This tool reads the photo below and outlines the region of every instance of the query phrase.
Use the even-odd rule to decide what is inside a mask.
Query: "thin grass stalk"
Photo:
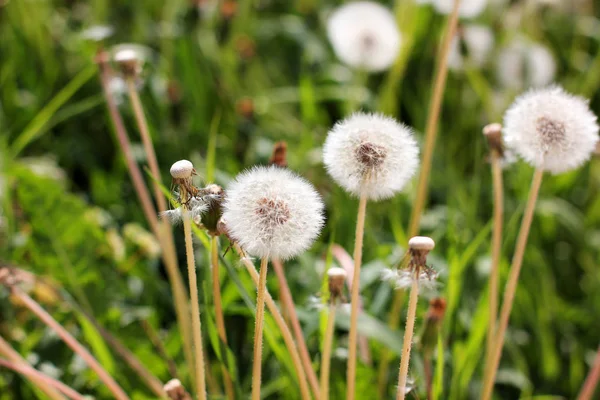
[[[32,381],[36,380],[42,382],[56,390],[62,393],[69,398],[73,400],[86,400],[83,396],[70,387],[59,381],[35,369],[27,364],[12,362],[4,359],[0,359],[0,366],[10,369],[18,373],[23,375]]]
[[[211,239],[211,264],[212,282],[213,298],[215,310],[215,317],[217,330],[221,341],[227,345],[227,339],[221,297],[221,293],[219,273],[218,248],[218,237],[214,235]],[[224,363],[221,363],[221,367],[223,376],[223,381],[226,395],[228,399],[235,399],[235,394],[233,384],[231,377]],[[222,357],[226,357],[226,354],[222,354]]]
[[[35,386],[43,392],[52,400],[65,400],[64,396],[53,386],[48,382],[40,377],[34,376],[27,376],[28,380]],[[18,352],[13,349],[11,345],[0,336],[0,354],[8,359],[14,363],[28,365],[28,363]]]
[[[161,357],[167,366],[169,373],[172,378],[179,378],[179,374],[174,360],[169,356],[165,347],[158,333],[147,320],[142,320],[141,323],[143,329],[157,351],[159,356]]]
[[[425,129],[425,141],[423,154],[417,186],[417,193],[411,214],[407,237],[415,237],[419,232],[420,222],[428,194],[428,186],[433,156],[438,130],[441,108],[448,70],[448,58],[452,40],[457,30],[459,5],[461,0],[454,0],[454,5],[447,23],[436,69],[432,96],[429,107],[428,117]],[[390,360],[390,351],[384,348],[381,357],[379,376],[387,377]],[[393,301],[392,310],[399,310],[404,299],[401,291],[396,291]],[[388,324],[393,329],[398,329],[399,319],[396,314],[390,313],[388,317]]]
[[[490,359],[492,354],[495,336],[498,307],[498,293],[499,267],[502,242],[503,220],[503,184],[502,173],[501,156],[496,149],[492,149],[491,154],[491,165],[493,181],[494,202],[493,211],[494,223],[492,237],[492,258],[490,274],[490,283],[489,314],[488,330],[486,342],[486,360]]]
[[[487,372],[484,382],[481,399],[486,400],[491,399],[496,375],[500,360],[506,332],[513,303],[516,292],[518,281],[528,237],[534,213],[536,203],[543,176],[543,170],[536,169],[532,181],[528,199],[521,224],[507,283],[504,291],[503,302],[494,342],[494,347],[491,356],[484,371]]]
[[[359,201],[356,230],[355,235],[355,245],[353,257],[354,261],[354,267],[351,294],[351,309],[349,339],[349,351],[347,371],[347,389],[346,400],[353,400],[355,397],[355,387],[357,354],[357,342],[358,330],[357,332],[358,321],[360,285],[360,272],[362,257],[362,250],[364,234],[364,229],[366,213],[367,198],[366,194],[362,194]]]
[[[279,329],[283,339],[292,359],[297,374],[302,400],[308,400],[311,398],[306,373],[303,368],[296,344],[290,331],[285,321],[270,294],[266,291],[265,302],[267,307],[271,313]],[[251,277],[256,287],[259,285],[259,275],[254,265],[245,255],[242,249],[236,243],[233,246]],[[319,397],[317,392],[314,397]]]
[[[405,400],[408,371],[413,338],[414,327],[416,316],[419,289],[418,282],[418,274],[416,273],[412,283],[409,300],[407,316],[403,342],[403,347],[401,355],[401,359],[398,382],[398,388],[396,400]]]
[[[257,288],[257,295],[255,319],[254,348],[252,383],[252,400],[260,400],[261,379],[262,367],[263,330],[264,324],[264,308],[266,288],[266,282],[268,266],[268,258],[263,258],[261,261],[259,280]]]
[[[277,277],[281,293],[281,299],[284,303],[289,315],[289,320],[298,348],[302,363],[307,374],[308,380],[313,393],[319,392],[319,382],[312,366],[311,360],[303,333],[296,311],[291,291],[287,282],[284,271],[282,262],[277,259],[273,259],[272,264]]]
[[[333,339],[337,306],[335,299],[329,306],[328,319],[325,332],[324,331],[323,348],[320,375],[320,400],[329,400],[329,386],[330,372],[331,358]]]
[[[108,54],[103,51],[96,56],[100,72],[100,79],[111,120],[115,130],[118,142],[124,157],[135,191],[140,202],[145,216],[154,234],[158,239],[163,251],[161,256],[165,265],[175,303],[175,310],[178,323],[183,339],[184,353],[189,369],[193,370],[193,357],[191,331],[191,325],[189,319],[190,314],[185,287],[178,265],[173,236],[170,226],[165,222],[160,222],[141,172],[133,156],[127,133],[117,106],[109,88],[111,76],[111,72],[108,63]]]
[[[98,376],[111,392],[117,400],[129,400],[129,398],[118,384],[85,347],[78,342],[69,332],[48,313],[34,300],[19,288],[12,286],[10,292],[14,295],[45,324],[57,333],[60,338],[77,354],[86,362],[91,369],[95,371]]]
[[[202,339],[199,303],[199,298],[197,284],[196,268],[191,229],[191,222],[188,211],[184,207],[183,221],[187,264],[192,317],[192,329],[195,352],[195,375],[197,400],[206,400],[206,389],[205,370]],[[184,199],[185,197],[185,192],[182,187],[182,193]]]
[[[579,394],[576,400],[590,400],[592,399],[599,381],[600,381],[600,346],[597,352],[592,366],[586,378]]]

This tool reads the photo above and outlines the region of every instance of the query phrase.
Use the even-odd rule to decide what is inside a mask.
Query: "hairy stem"
[[[336,313],[337,306],[335,300],[330,305],[328,315],[328,319],[326,329],[324,333],[323,344],[323,349],[320,374],[320,400],[329,400],[329,388],[330,370],[332,347]]]
[[[0,366],[10,369],[25,376],[32,381],[36,380],[42,382],[59,391],[68,397],[73,400],[86,400],[83,396],[70,387],[59,381],[39,371],[24,363],[18,363],[10,361],[4,359],[0,359]]]
[[[510,269],[508,280],[504,291],[503,302],[494,342],[494,346],[488,364],[484,370],[487,372],[484,382],[481,399],[488,400],[491,398],[496,374],[498,368],[510,315],[516,291],[524,254],[536,204],[537,199],[543,176],[543,170],[537,169],[534,174],[517,241],[515,251]]]
[[[300,356],[310,384],[313,393],[319,393],[319,385],[316,374],[314,371],[303,333],[296,311],[293,301],[292,294],[286,279],[282,262],[277,259],[273,259],[272,262],[278,281],[281,293],[281,301],[285,304],[285,308],[288,312],[290,324],[299,350]]]
[[[12,293],[31,311],[43,322],[49,327],[56,332],[59,337],[76,353],[86,362],[91,369],[95,371],[98,376],[111,392],[117,400],[129,400],[129,398],[118,384],[93,356],[90,352],[86,349],[60,324],[34,300],[19,288],[14,285],[11,289]]]
[[[415,274],[413,280],[409,299],[407,317],[402,350],[398,382],[398,388],[396,400],[405,400],[408,371],[413,338],[414,326],[415,323],[419,289],[418,284],[418,274]]]
[[[195,369],[197,400],[206,400],[206,389],[205,370],[201,329],[200,313],[195,260],[193,246],[191,227],[191,221],[189,217],[189,213],[185,209],[183,219],[186,253],[190,294],[192,317],[192,322],[193,338],[195,350]]]
[[[304,372],[298,351],[292,335],[285,321],[271,296],[267,291],[265,295],[265,302],[267,307],[271,313],[279,329],[293,362],[297,374],[302,400],[309,400],[310,396],[308,383],[305,370]],[[253,263],[245,255],[242,249],[235,243],[233,247],[239,255],[241,260],[251,277],[256,287],[259,285],[259,275]]]
[[[600,346],[597,352],[592,366],[587,377],[586,378],[582,387],[581,391],[578,396],[576,400],[591,400],[593,397],[596,388],[600,379]]]
[[[214,235],[211,239],[211,263],[212,283],[213,297],[215,312],[216,325],[219,337],[223,344],[227,344],[227,338],[225,329],[225,325],[221,299],[218,254],[218,237]],[[221,367],[223,375],[224,386],[227,398],[233,400],[235,396],[233,385],[229,372],[224,363],[221,363]],[[222,354],[222,357],[226,358],[226,354]]]
[[[492,237],[492,260],[490,274],[490,280],[489,317],[486,347],[486,360],[490,359],[493,349],[495,335],[498,304],[498,291],[499,269],[502,242],[503,220],[503,187],[502,174],[501,157],[497,150],[492,149],[491,154],[491,164],[493,181],[494,203],[493,215],[494,221]]]
[[[252,400],[260,400],[261,379],[262,365],[263,332],[264,322],[264,308],[266,288],[266,282],[268,266],[268,258],[261,259],[260,275],[257,290],[257,295],[255,319],[254,348],[252,383]]]
[[[347,387],[346,400],[352,400],[355,398],[355,387],[357,354],[357,330],[358,322],[360,283],[360,272],[362,257],[362,251],[367,199],[366,195],[362,194],[359,201],[355,238],[355,245],[353,257],[354,261],[354,267],[351,294],[351,309],[349,339],[349,351],[347,371]]]

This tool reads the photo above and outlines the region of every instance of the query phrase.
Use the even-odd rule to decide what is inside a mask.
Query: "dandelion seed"
[[[461,0],[458,11],[458,15],[463,18],[472,18],[476,17],[482,13],[487,6],[488,0]],[[431,0],[430,2],[433,4],[437,12],[447,15],[451,13],[453,9],[455,0]]]
[[[273,257],[285,260],[298,254],[309,247],[318,235],[324,222],[322,199],[310,183],[288,170],[275,167],[255,167],[239,175],[227,191],[227,197],[224,203],[223,217],[227,222],[227,229],[230,236],[249,254],[263,259]]]
[[[523,159],[537,168],[556,174],[564,172],[578,167],[590,158],[598,141],[598,130],[597,118],[590,110],[587,100],[567,93],[561,87],[554,86],[543,89],[533,89],[518,97],[505,114],[503,131],[506,146],[512,149]]]
[[[418,148],[411,129],[397,122],[393,119],[379,114],[356,113],[335,125],[328,135],[323,150],[323,159],[329,173],[337,183],[350,193],[359,196],[363,193],[371,200],[387,199],[403,188],[416,171],[418,163]]]
[[[330,17],[327,23],[328,36],[337,57],[343,62],[351,67],[362,68],[368,71],[381,71],[390,67],[396,59],[400,49],[401,37],[394,15],[385,7],[377,3],[365,1],[346,4],[336,9]]]
[[[506,47],[502,49],[499,55],[497,65],[497,73],[498,79],[501,85],[507,88],[517,89],[524,87],[541,87],[550,84],[554,79],[556,72],[556,62],[551,52],[545,47],[541,45],[528,42],[524,39],[519,37],[515,39]]]

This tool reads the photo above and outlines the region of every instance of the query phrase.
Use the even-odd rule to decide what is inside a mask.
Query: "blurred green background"
[[[129,42],[143,47],[146,58],[139,87],[165,183],[170,181],[168,167],[182,157],[194,161],[201,182],[208,177],[223,186],[245,167],[268,162],[274,143],[287,141],[289,166],[313,182],[326,200],[328,224],[320,239],[307,254],[286,264],[286,272],[316,368],[323,324],[315,310],[332,242],[352,252],[357,203],[326,176],[319,154],[331,124],[356,109],[385,112],[414,127],[421,141],[428,109],[436,57],[446,17],[413,0],[383,1],[396,13],[403,40],[401,54],[391,70],[366,76],[339,63],[328,44],[325,26],[328,13],[342,2],[307,0],[217,1],[0,0],[0,260],[49,278],[69,301],[77,303],[117,336],[164,382],[171,378],[164,357],[158,353],[149,337],[158,336],[183,376],[187,376],[168,283],[154,238],[149,234],[110,122],[94,62],[96,51]],[[499,72],[503,51],[515,43],[545,46],[555,67],[555,81],[570,91],[590,98],[593,111],[600,114],[600,2],[583,0],[568,2],[490,0],[485,12],[473,20],[460,20],[461,29],[478,23],[491,31],[495,41],[482,63],[473,62],[466,39],[455,48],[463,58],[463,65],[449,72],[433,166],[428,207],[420,229],[438,244],[430,260],[441,276],[437,293],[426,293],[419,306],[417,328],[421,326],[429,298],[439,294],[447,299],[436,391],[441,399],[477,399],[481,382],[487,315],[487,287],[492,207],[491,180],[482,126],[500,120],[507,105],[541,73],[531,61],[508,83]],[[600,336],[600,228],[600,164],[595,160],[573,173],[546,177],[535,216],[496,387],[496,398],[574,399],[591,364]],[[403,252],[415,183],[389,201],[369,204],[361,291],[370,317],[361,329],[369,339],[372,361],[359,366],[358,398],[373,397],[381,349],[394,351],[384,398],[392,398],[403,332],[385,328],[393,289],[379,278],[382,269],[397,265]],[[99,399],[111,396],[89,369],[51,332],[0,288],[0,334],[36,367]],[[254,287],[231,253],[222,272],[222,291],[230,347],[236,359],[239,390],[249,393],[251,375]],[[134,399],[152,398],[152,394],[118,358],[90,324],[53,293],[39,289],[35,297],[93,353]],[[504,169],[506,223],[502,270],[506,274],[533,169],[519,161]],[[289,357],[278,334],[266,341],[262,391],[266,398],[299,398]],[[208,332],[214,332],[206,249],[197,245],[204,335],[214,381],[220,386],[220,371]],[[332,364],[332,398],[344,398],[346,331],[341,317]],[[133,114],[118,76],[112,85],[140,166],[146,163]],[[33,399],[39,394],[17,374],[0,368],[0,399]],[[418,387],[422,384],[422,365],[418,349],[410,366]],[[181,229],[174,229],[182,268],[184,259]],[[278,299],[277,281],[270,278],[269,289]]]

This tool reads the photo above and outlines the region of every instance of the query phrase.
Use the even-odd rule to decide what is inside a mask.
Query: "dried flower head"
[[[497,73],[498,79],[501,85],[507,88],[517,89],[525,87],[542,87],[551,83],[554,79],[556,72],[556,62],[551,52],[544,46],[530,42],[521,37],[516,37],[509,45],[502,49],[498,57],[497,68]]]
[[[461,0],[458,11],[458,15],[463,18],[472,18],[476,17],[482,13],[487,5],[488,0]],[[434,6],[437,11],[442,14],[450,14],[453,9],[455,0],[431,0],[431,2]]]
[[[344,285],[347,275],[347,273],[345,269],[337,267],[332,267],[327,270],[329,291],[331,296],[332,301],[342,298]]]
[[[179,379],[171,379],[164,385],[164,389],[169,399],[174,400],[191,400],[192,398],[190,394],[186,390]]]
[[[389,198],[402,189],[414,174],[418,164],[418,148],[411,129],[397,122],[393,119],[379,114],[356,113],[335,125],[329,133],[324,145],[323,154],[324,162],[329,173],[337,183],[350,193],[359,196],[364,192],[369,199],[374,200]]]
[[[389,68],[395,60],[399,52],[401,40],[401,36],[394,16],[387,8],[375,2],[361,1],[344,5],[334,10],[327,23],[328,36],[337,57],[343,62],[351,67],[360,68],[370,71],[380,71]]]
[[[478,25],[470,24],[462,27],[458,35],[454,37],[451,43],[450,52],[448,58],[448,68],[455,70],[462,70],[466,64],[477,68],[481,67],[486,63],[493,48],[494,42],[494,37],[490,28],[483,25]],[[465,54],[460,50],[464,46]]]
[[[126,77],[137,77],[140,73],[144,62],[149,58],[150,50],[144,46],[133,44],[121,44],[112,48],[111,52],[113,61],[117,64],[122,74]]]
[[[504,148],[502,138],[502,125],[498,123],[492,123],[487,125],[483,129],[483,133],[487,140],[488,140],[488,144],[491,150],[495,151],[501,158],[504,153]]]
[[[174,179],[184,179],[191,178],[195,171],[193,165],[190,161],[186,160],[179,160],[172,165],[170,169],[170,173]]]
[[[561,87],[554,86],[542,89],[533,89],[518,97],[504,115],[504,137],[506,146],[512,149],[526,161],[535,167],[557,174],[576,168],[589,159],[595,148],[598,138],[598,130],[597,117],[590,111],[587,100],[567,93]]]
[[[227,222],[227,230],[230,237],[252,256],[263,258],[273,257],[288,260],[309,247],[318,235],[324,222],[322,199],[310,183],[287,169],[272,166],[270,167],[255,167],[240,174],[227,190],[227,197],[223,205],[223,217]]]

